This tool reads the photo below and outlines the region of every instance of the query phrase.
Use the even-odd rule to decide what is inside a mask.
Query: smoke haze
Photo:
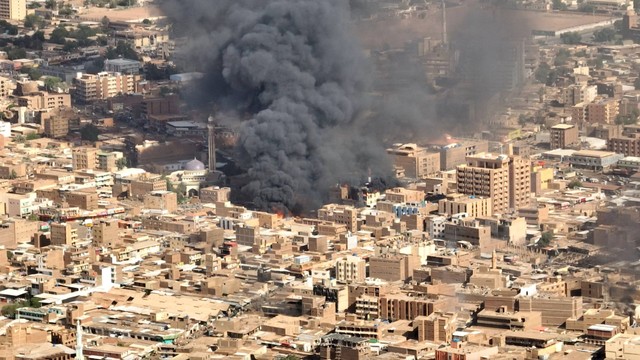
[[[339,181],[362,180],[369,170],[378,175],[387,175],[391,172],[383,148],[379,143],[359,134],[354,123],[367,104],[364,95],[369,88],[370,69],[363,53],[350,28],[348,2],[339,0],[215,0],[176,0],[164,3],[165,12],[171,19],[176,33],[188,35],[189,42],[182,46],[183,54],[188,54],[190,62],[206,73],[206,80],[198,90],[206,100],[212,101],[223,112],[234,112],[240,117],[249,117],[239,123],[240,131],[236,160],[247,172],[250,182],[241,190],[253,199],[254,205],[262,209],[302,207],[308,209],[321,204],[321,194],[326,193],[329,186]]]

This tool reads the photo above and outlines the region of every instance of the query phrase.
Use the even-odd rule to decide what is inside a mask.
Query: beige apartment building
[[[492,203],[491,198],[471,195],[467,195],[458,193],[450,194],[444,199],[443,199],[438,202],[438,213],[449,216],[460,213],[467,213],[469,216],[474,218],[488,216],[492,215]]]
[[[358,210],[351,206],[345,206],[333,204],[329,204],[324,206],[318,210],[317,216],[319,220],[330,221],[335,223],[342,224],[346,225],[349,231],[354,232],[358,230],[357,225],[357,218]]]
[[[391,156],[395,167],[404,173],[404,177],[411,178],[422,178],[437,173],[440,169],[440,154],[435,152],[430,152],[416,144],[403,144],[401,145],[397,145],[392,148],[387,149],[387,153]]]
[[[600,123],[611,124],[615,123],[616,118],[619,113],[619,104],[617,100],[613,99],[601,99],[603,100],[596,101],[587,105],[586,114],[586,121],[590,123]]]
[[[366,275],[366,263],[364,259],[357,257],[351,256],[349,257],[345,257],[336,261],[335,269],[336,271],[336,281],[343,283],[351,283],[355,282],[357,283],[364,282]]]
[[[579,136],[578,129],[575,125],[571,124],[560,124],[553,126],[550,130],[550,149],[561,149],[579,143]]]
[[[0,19],[7,20],[24,20],[26,16],[26,0],[0,0]]]
[[[530,163],[524,159],[516,156],[499,155],[488,153],[481,153],[467,158],[467,164],[458,166],[457,173],[458,192],[463,194],[487,197],[492,199],[492,212],[503,213],[511,208],[516,209],[529,204],[531,176],[531,170]]]
[[[96,169],[97,161],[97,156],[98,150],[94,148],[89,148],[85,147],[83,148],[77,148],[73,149],[72,154],[72,164],[73,170],[78,170],[89,169],[91,170]]]
[[[56,109],[66,107],[71,107],[71,98],[70,94],[64,93],[37,92],[18,97],[18,105],[26,107],[31,110],[39,110]]]
[[[79,102],[87,103],[96,100],[101,100],[110,98],[120,94],[126,94],[136,92],[136,84],[140,77],[139,75],[125,75],[118,73],[101,72],[97,74],[83,74],[81,77],[74,80],[76,88],[76,96]]]
[[[623,154],[626,156],[633,156],[637,157],[640,156],[640,134],[630,134],[630,136],[623,136],[615,138],[609,139],[608,144],[608,150],[616,153]]]

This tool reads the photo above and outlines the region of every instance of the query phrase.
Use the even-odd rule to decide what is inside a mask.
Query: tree
[[[12,169],[10,175],[9,174],[9,179],[16,179],[18,177],[16,171]]]
[[[101,24],[103,28],[104,29],[108,29],[110,24],[110,20],[105,14],[101,20]]]
[[[638,77],[634,80],[634,86],[636,90],[640,90],[640,76]]]
[[[561,41],[565,44],[579,44],[581,41],[581,34],[577,32],[568,32],[560,35]]]
[[[552,9],[555,10],[566,11],[568,7],[567,6],[562,0],[553,0],[552,3]]]
[[[26,15],[24,22],[24,27],[26,28],[30,28],[34,29],[35,28],[40,28],[44,27],[45,23],[44,19],[37,15],[33,14],[28,14],[30,15]]]
[[[595,12],[595,8],[593,5],[589,4],[582,4],[578,7],[578,11],[587,13],[591,13]]]
[[[44,81],[45,88],[49,91],[54,91],[61,86],[62,80],[62,79],[52,76],[48,76]]]
[[[122,157],[124,158],[120,158],[116,161],[116,165],[119,171],[127,167],[127,162],[126,158]]]
[[[142,24],[147,25],[151,25],[152,23],[152,21],[148,19],[144,19],[142,22]]]
[[[21,59],[26,58],[27,54],[26,55],[26,50],[23,48],[13,47],[6,51],[8,56],[9,60]]]
[[[541,237],[538,241],[537,243],[538,247],[544,247],[549,246],[554,237],[554,235],[551,231],[547,231],[543,233],[542,233]]]
[[[28,71],[29,78],[34,81],[35,81],[39,80],[42,76],[42,73],[37,68],[31,67]]]
[[[83,127],[80,130],[81,139],[85,141],[97,141],[98,139],[99,134],[99,130],[95,125],[91,124],[88,124]]]
[[[558,66],[563,65],[570,59],[571,55],[569,51],[565,49],[559,49],[556,55],[556,57],[554,61],[554,65]]]
[[[551,70],[550,66],[547,63],[544,62],[540,63],[535,72],[534,76],[537,81],[541,83],[546,84],[549,77],[549,74]]]
[[[67,36],[68,38],[69,36],[69,31],[63,26],[57,26],[52,32],[49,39],[50,42],[58,44],[65,44]]]
[[[39,139],[40,137],[40,135],[36,133],[30,133],[26,135],[26,140],[32,140]]]
[[[69,4],[65,4],[64,7],[60,8],[59,12],[59,15],[64,16],[68,16],[72,15],[74,11],[73,10],[72,6]]]
[[[593,37],[594,41],[599,42],[610,42],[614,40],[616,35],[616,31],[614,29],[608,28],[604,28],[593,33]]]
[[[46,9],[50,9],[55,11],[58,7],[58,4],[56,0],[46,0],[45,3],[45,7]]]
[[[568,188],[573,189],[577,188],[582,187],[582,183],[579,180],[575,179],[574,179],[568,185],[567,184]]]
[[[139,57],[135,49],[132,48],[130,44],[124,41],[120,40],[117,44],[115,48],[111,47],[108,48],[106,54],[107,59],[115,59],[121,57],[127,59],[139,60]]]
[[[630,114],[631,115],[624,115],[618,114],[615,119],[615,123],[618,125],[628,125],[635,124],[637,120],[637,116],[635,117]]]

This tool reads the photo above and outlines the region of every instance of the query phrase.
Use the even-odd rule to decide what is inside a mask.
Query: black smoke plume
[[[367,106],[364,95],[369,88],[370,69],[363,53],[351,30],[348,0],[170,0],[163,3],[165,12],[172,22],[174,32],[187,38],[180,50],[194,69],[205,72],[207,76],[194,93],[201,93],[204,101],[211,101],[223,112],[233,112],[240,118],[249,118],[238,122],[240,137],[235,160],[247,171],[248,182],[241,190],[252,199],[255,206],[264,209],[283,206],[289,209],[300,206],[310,209],[320,204],[329,186],[338,182],[363,180],[370,171],[375,175],[389,175],[391,166],[385,161],[384,148],[370,137],[363,136],[355,124]]]

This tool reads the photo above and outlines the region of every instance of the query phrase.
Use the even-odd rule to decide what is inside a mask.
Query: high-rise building
[[[98,150],[94,148],[89,148],[85,147],[83,148],[77,148],[73,149],[72,154],[72,164],[73,170],[91,169],[95,169],[97,164],[97,154]]]
[[[208,134],[208,159],[209,171],[211,172],[215,171],[216,165],[216,155],[215,132],[215,125],[213,116],[209,116],[207,124]]]
[[[105,220],[93,224],[92,231],[94,241],[101,246],[109,247],[111,248],[116,246],[119,242],[119,228],[117,220]]]
[[[51,224],[51,245],[62,245],[71,246],[75,244],[78,240],[77,229],[73,228],[70,224],[65,223],[59,224],[53,223],[55,224]]]
[[[469,195],[482,196],[492,198],[493,213],[503,213],[510,209],[515,209],[529,204],[531,175],[530,163],[524,159],[516,156],[500,155],[488,153],[481,153],[467,158],[467,164],[458,166],[457,171],[458,192]]]
[[[552,127],[550,131],[550,148],[553,149],[565,148],[571,145],[573,145],[579,142],[579,138],[578,129],[575,125],[569,124],[559,124]]]
[[[489,146],[488,141],[476,139],[463,139],[454,143],[443,146],[440,150],[440,170],[449,170],[453,169],[457,166],[465,163],[466,157],[479,153],[488,151]]]
[[[387,153],[392,157],[395,167],[400,169],[404,172],[404,176],[408,178],[422,178],[437,173],[440,169],[440,154],[435,152],[430,152],[416,144],[403,144],[394,146],[393,148],[387,149]]]
[[[595,99],[598,93],[596,85],[577,84],[573,84],[565,88],[563,92],[563,104],[566,106],[573,106],[580,103],[589,103]]]
[[[126,94],[135,92],[136,88],[136,82],[140,79],[139,75],[125,75],[118,73],[101,72],[97,74],[83,74],[81,77],[74,80],[76,88],[75,95],[77,100],[82,103],[111,98],[119,94]]]
[[[590,103],[586,105],[586,121],[590,123],[601,123],[610,124],[614,123],[616,118],[619,113],[619,104],[618,100],[614,99],[610,99],[606,98],[608,99],[603,99]]]
[[[364,259],[357,257],[349,256],[351,257],[345,257],[336,261],[335,269],[336,271],[336,280],[343,283],[364,282],[366,275],[366,265]]]
[[[24,20],[26,16],[26,0],[0,0],[0,19],[7,20]]]

